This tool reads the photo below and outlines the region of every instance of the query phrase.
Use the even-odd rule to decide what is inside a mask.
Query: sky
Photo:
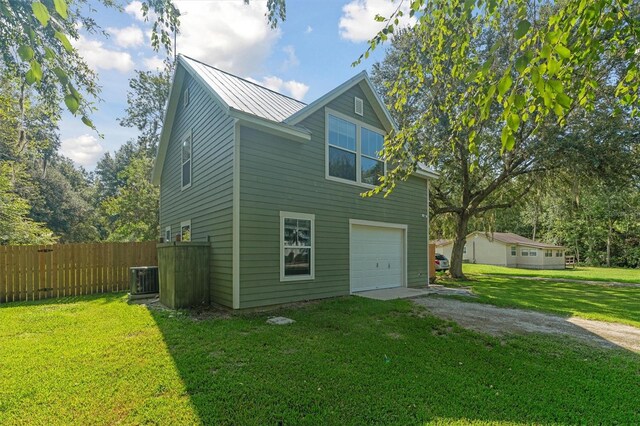
[[[180,32],[177,37],[177,52],[183,54],[239,76],[250,79],[269,88],[309,103],[363,70],[370,71],[372,65],[383,58],[384,49],[379,49],[367,60],[355,68],[350,65],[367,49],[368,41],[383,25],[375,20],[376,13],[388,17],[398,6],[398,0],[287,0],[287,20],[279,24],[277,29],[270,29],[265,16],[267,0],[251,0],[248,5],[242,0],[174,0],[181,13]],[[134,70],[153,70],[162,67],[164,51],[156,52],[151,49],[150,36],[152,23],[144,21],[139,0],[126,3],[123,12],[102,8],[97,1],[93,6],[97,11],[92,16],[108,35],[82,33],[81,37],[73,43],[90,67],[97,72],[102,90],[96,113],[91,117],[99,133],[85,126],[78,117],[65,113],[61,125],[61,153],[91,171],[105,152],[112,152],[127,141],[137,138],[137,130],[120,126],[116,120],[125,115],[128,81],[134,74]]]

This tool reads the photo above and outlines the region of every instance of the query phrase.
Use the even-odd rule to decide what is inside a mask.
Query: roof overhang
[[[301,142],[309,141],[311,138],[311,132],[308,130],[301,127],[294,126],[284,123],[280,123],[265,119],[245,112],[230,108],[229,115],[238,120],[241,125],[263,131],[274,135]]]

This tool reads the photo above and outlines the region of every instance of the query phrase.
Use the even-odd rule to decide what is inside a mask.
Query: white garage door
[[[403,259],[404,247],[403,229],[386,227],[356,225],[352,225],[351,234],[350,261],[351,291],[353,292],[402,286],[404,265]]]

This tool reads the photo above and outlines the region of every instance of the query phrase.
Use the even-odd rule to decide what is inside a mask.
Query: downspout
[[[427,210],[426,214],[427,224],[426,228],[427,230],[427,287],[429,287],[430,281],[431,258],[430,255],[430,179],[427,179],[426,185],[427,193]]]

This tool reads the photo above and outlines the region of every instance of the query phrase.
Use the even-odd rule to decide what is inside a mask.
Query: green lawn
[[[382,302],[356,298],[336,299],[270,313],[234,314],[229,318],[199,318],[127,304],[122,294],[69,300],[10,304],[0,307],[0,424],[233,424],[237,425],[350,424],[557,424],[640,424],[638,393],[640,355],[620,349],[608,350],[543,336],[516,336],[500,339],[470,332],[429,316],[406,301]],[[298,322],[289,326],[268,326],[264,321],[273,314],[289,316]]]
[[[499,267],[482,268],[487,265],[464,265],[464,271],[470,281],[455,281],[447,278],[443,275],[439,278],[438,283],[450,286],[469,286],[478,297],[470,300],[500,306],[539,310],[566,316],[574,316],[605,321],[623,323],[640,327],[640,287],[619,287],[548,280],[541,281],[523,278],[487,276],[473,273]],[[540,272],[553,272],[551,271],[536,271]],[[500,268],[506,270],[511,268]]]
[[[611,268],[593,267],[578,267],[574,269],[556,270],[538,270],[511,268],[497,266],[477,264],[463,264],[463,272],[471,274],[485,274],[500,275],[545,277],[552,278],[561,278],[612,282],[635,283],[640,283],[640,269]]]

